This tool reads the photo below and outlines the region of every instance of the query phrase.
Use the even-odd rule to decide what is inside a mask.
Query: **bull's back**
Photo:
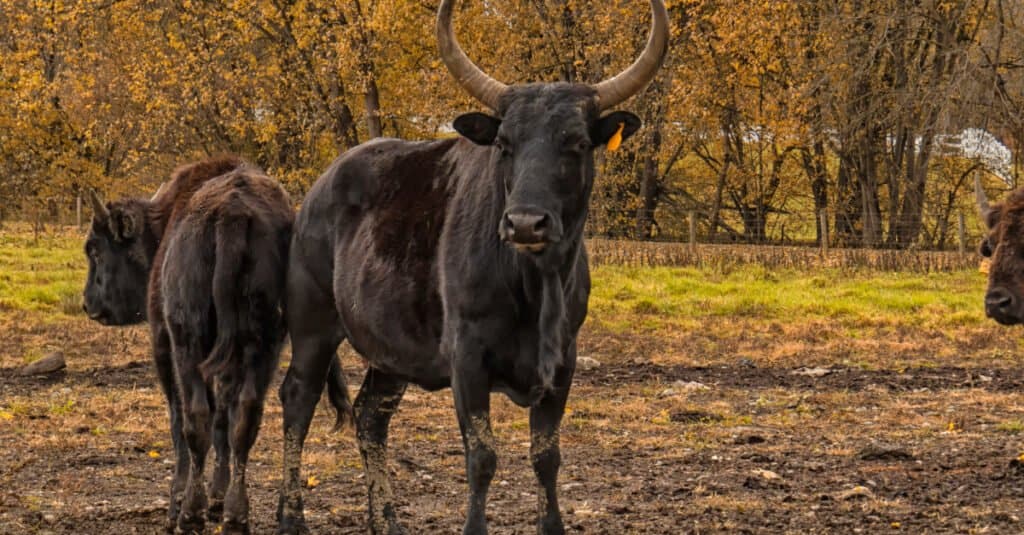
[[[253,169],[241,169],[213,179],[203,185],[190,199],[174,227],[168,231],[167,244],[161,277],[164,312],[178,317],[168,319],[184,322],[186,316],[192,316],[193,326],[207,328],[211,320],[208,316],[212,297],[218,292],[248,292],[255,301],[262,301],[266,307],[277,308],[283,296],[288,247],[294,216],[288,196],[278,183]],[[229,262],[237,266],[237,276],[226,278],[225,283],[231,288],[215,288],[215,274]],[[229,252],[235,258],[225,258]]]
[[[337,245],[363,240],[365,245],[373,247],[374,253],[400,264],[410,260],[422,260],[433,256],[450,193],[448,175],[451,164],[448,153],[457,140],[451,139],[429,142],[410,142],[396,139],[380,138],[351,149],[336,159],[318,179],[305,198],[296,223],[295,234],[299,249],[309,264],[321,263]]]
[[[174,170],[170,179],[166,184],[166,189],[154,198],[154,208],[159,220],[160,243],[155,254],[150,273],[147,291],[147,302],[148,316],[151,326],[157,326],[163,323],[163,295],[161,287],[163,277],[162,270],[169,242],[193,197],[202,186],[211,180],[229,173],[246,165],[242,158],[232,155],[225,155],[181,166]]]
[[[331,292],[350,344],[385,369],[390,361],[397,364],[388,370],[424,383],[424,377],[411,378],[434,365],[439,340],[442,314],[436,275],[437,250],[455,184],[451,184],[451,151],[457,139],[428,142],[410,142],[383,138],[354,148],[337,159],[310,190],[299,214],[293,238],[290,269],[303,269],[321,290]],[[407,368],[411,361],[413,369],[396,369],[398,360]]]

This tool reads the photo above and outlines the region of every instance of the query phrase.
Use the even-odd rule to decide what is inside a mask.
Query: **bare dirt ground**
[[[822,332],[793,351],[793,340],[766,330],[740,341],[734,333],[717,334],[711,323],[667,341],[585,328],[580,353],[602,362],[598,368],[578,371],[562,433],[561,501],[568,531],[588,533],[1024,533],[1024,444],[1024,372],[1011,354],[1018,346],[992,335],[1011,332],[984,328],[955,342],[960,356],[936,356],[927,341],[880,348],[873,366],[850,361],[839,333]],[[49,377],[20,377],[11,358],[0,369],[0,533],[158,533],[162,531],[171,456],[164,403],[149,363],[147,330],[102,328],[82,319],[41,322],[15,312],[0,340],[0,355],[13,355],[26,346],[64,348],[69,368]],[[391,427],[390,464],[400,505],[398,514],[411,533],[457,533],[461,529],[466,493],[461,446],[449,391],[430,393],[411,388]],[[366,508],[362,471],[351,429],[332,434],[333,414],[321,405],[308,440],[303,474],[317,479],[306,492],[306,516],[314,533],[364,533]],[[493,420],[499,446],[499,466],[488,509],[493,533],[534,533],[535,482],[528,460],[527,413],[495,395]],[[272,533],[280,473],[281,407],[273,394],[255,450],[249,477],[255,533]],[[343,360],[353,389],[361,382],[362,363],[345,349]]]

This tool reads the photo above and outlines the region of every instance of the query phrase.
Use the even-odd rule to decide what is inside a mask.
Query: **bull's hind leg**
[[[530,408],[531,447],[530,456],[534,471],[538,481],[538,532],[543,535],[562,535],[564,531],[557,498],[557,477],[560,464],[559,429],[572,379],[572,370],[562,369],[556,374],[553,387],[537,405]],[[575,362],[575,342],[568,351],[569,362]]]
[[[176,385],[172,360],[170,337],[164,324],[161,322],[152,329],[153,351],[154,361],[160,385],[167,399],[170,423],[171,439],[175,454],[175,469],[171,481],[168,510],[167,532],[173,532],[177,523],[182,497],[188,474],[189,455],[183,432],[182,414],[179,391]]]
[[[203,478],[206,456],[210,447],[210,434],[212,411],[211,395],[198,369],[198,365],[203,356],[198,343],[186,336],[178,336],[175,332],[174,358],[176,363],[178,383],[183,414],[183,425],[184,435],[189,451],[189,471],[180,513],[178,519],[178,530],[184,534],[203,533],[206,511],[208,503]]]
[[[304,519],[300,471],[303,446],[316,405],[323,390],[332,358],[343,339],[332,295],[322,293],[315,283],[306,276],[302,265],[289,268],[286,312],[292,346],[292,358],[285,378],[278,393],[282,404],[284,435],[283,468],[284,472],[277,513],[279,534],[308,533]]]
[[[230,445],[232,453],[231,479],[224,504],[224,534],[249,534],[249,504],[246,485],[246,469],[250,451],[256,439],[262,418],[265,395],[273,372],[276,366],[276,356],[270,348],[259,348],[256,344],[251,344],[245,348],[245,362],[255,364],[250,368],[245,369],[237,380],[241,382],[240,388],[230,404]]]
[[[395,515],[394,497],[386,464],[387,438],[390,419],[396,411],[405,391],[407,383],[393,376],[372,368],[367,373],[354,405],[356,413],[357,439],[365,470],[369,502],[369,522],[370,532],[376,534],[395,534],[404,533]]]
[[[227,490],[231,475],[230,469],[231,451],[228,435],[229,417],[229,408],[218,404],[213,417],[212,441],[215,454],[215,461],[211,481],[209,487],[209,520],[214,521],[220,520],[224,504],[224,497]]]

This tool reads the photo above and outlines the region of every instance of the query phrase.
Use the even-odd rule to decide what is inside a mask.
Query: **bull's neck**
[[[145,219],[144,232],[146,247],[146,252],[149,259],[152,262],[167,230],[168,218],[167,209],[158,203],[147,200],[139,199],[144,208]]]

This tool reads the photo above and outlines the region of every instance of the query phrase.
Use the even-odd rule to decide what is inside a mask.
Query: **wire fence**
[[[848,247],[836,246],[841,242],[831,230],[832,220],[830,214],[822,213],[816,223],[826,229],[826,240],[815,242],[815,228],[803,229],[800,241],[793,234],[788,241],[784,235],[774,237],[775,243],[707,243],[707,236],[700,233],[696,214],[690,213],[685,238],[670,240],[640,240],[591,237],[587,240],[591,263],[642,267],[667,266],[708,268],[717,271],[727,271],[745,265],[759,265],[769,269],[785,269],[806,270],[835,268],[900,272],[946,272],[979,268],[980,258],[975,248],[983,233],[967,223],[963,213],[957,214],[952,230],[946,229],[945,246],[953,250],[910,250],[890,248]],[[91,218],[91,212],[76,200],[72,210],[53,208],[17,214],[7,222],[7,227],[23,231],[30,229],[38,236],[49,231],[61,232],[75,228],[84,231]],[[4,228],[4,221],[0,218],[0,229]]]
[[[811,210],[789,210],[784,213],[771,213],[744,219],[733,212],[722,211],[714,223],[706,210],[665,210],[648,228],[635,224],[636,213],[606,210],[590,221],[588,236],[613,239],[641,239],[650,241],[667,242],[769,245],[844,248],[899,249],[968,252],[976,247],[985,234],[985,230],[973,206],[944,206],[939,208],[929,205],[919,219],[906,221],[883,212],[875,214],[873,223],[865,222],[860,215],[838,214],[832,209],[818,212]],[[619,223],[608,224],[612,220]]]
[[[791,269],[805,271],[820,269],[839,269],[926,273],[933,272],[947,272],[978,269],[981,258],[972,251],[963,253],[947,251],[915,251],[888,249],[832,248],[825,249],[799,246],[698,244],[620,240],[593,238],[587,241],[590,260],[595,265],[619,265],[639,267],[669,266],[706,268],[719,272],[727,272],[745,265],[758,265],[770,269]]]

